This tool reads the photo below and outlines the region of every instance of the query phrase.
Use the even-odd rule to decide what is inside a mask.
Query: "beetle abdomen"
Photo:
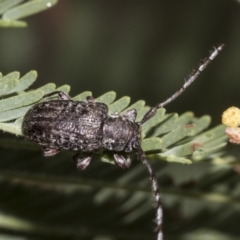
[[[107,117],[108,107],[102,103],[92,103],[67,100],[53,100],[40,103],[34,106],[27,112],[22,125],[22,130],[25,137],[44,147],[61,150],[61,149],[70,150],[80,150],[86,152],[98,151],[102,145],[102,136],[103,138],[102,124]]]

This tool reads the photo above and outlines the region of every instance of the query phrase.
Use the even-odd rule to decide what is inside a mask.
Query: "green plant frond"
[[[142,119],[145,114],[149,111],[150,107],[148,106],[146,106],[141,109],[139,111],[137,115],[137,119],[135,120],[140,121]]]
[[[19,108],[23,106],[29,105],[35,103],[40,100],[41,100],[44,94],[44,92],[40,90],[35,90],[37,91],[32,91],[28,93],[19,94],[19,95],[0,100],[0,112],[4,112],[5,111],[14,109]]]
[[[130,97],[122,97],[122,98],[109,105],[109,112],[110,114],[119,113],[123,111],[127,106],[129,106],[130,101]]]
[[[11,133],[17,135],[22,135],[21,127],[22,123],[22,118],[20,118],[15,121],[16,122],[10,123],[1,123],[0,121],[0,128],[2,131]]]
[[[1,77],[1,82],[5,83],[6,82],[9,80],[15,79],[18,80],[20,76],[20,73],[16,71],[14,72],[12,72],[6,75]]]
[[[216,151],[220,150],[227,145],[227,143],[223,143],[221,144],[217,144],[219,145],[208,147],[210,148],[205,147],[204,150],[200,151],[198,151],[194,152],[192,159],[196,161],[203,160],[209,157],[213,153],[218,152]]]
[[[13,90],[17,86],[18,82],[16,79],[10,79],[10,80],[2,82],[0,82],[0,95],[5,95]]]
[[[167,150],[164,152],[159,154],[159,156],[163,157],[172,156],[176,156],[181,157],[193,155],[191,154],[198,148],[202,148],[199,146],[195,146],[194,143],[190,142],[187,143],[183,144],[182,144],[178,146],[174,147],[170,148],[172,149]]]
[[[181,157],[174,155],[169,155],[157,154],[161,157],[159,158],[162,159],[168,162],[171,162],[185,164],[192,164],[192,161],[191,160],[187,158]],[[150,157],[151,159],[151,156]]]
[[[145,134],[146,132],[150,130],[150,129],[161,121],[163,120],[165,113],[165,109],[163,108],[158,110],[157,111],[157,112],[155,116],[146,122],[142,125],[142,131],[145,136]]]
[[[187,127],[179,125],[176,129],[174,129],[170,132],[162,137],[163,143],[162,141],[161,149],[165,150],[166,149],[171,145],[172,145],[176,142],[184,138],[185,137],[189,136],[193,131],[193,127]]]
[[[205,151],[210,153],[211,151],[215,149],[219,149],[226,145],[228,138],[224,133],[224,129],[225,129],[224,125],[220,125],[216,127],[214,127],[214,128],[202,133],[194,139],[195,143],[203,145],[203,147],[201,150],[197,150],[197,151],[193,153],[193,157],[195,160],[200,159],[204,158],[205,155],[206,157],[206,154],[204,154]],[[199,157],[201,155],[203,156],[200,158]],[[198,154],[198,158],[197,156]]]
[[[23,27],[27,26],[27,23],[23,21],[19,21],[18,19],[21,19],[26,17],[40,12],[50,8],[51,7],[56,4],[58,0],[33,0],[29,1],[17,0],[4,0],[0,1],[0,13],[2,16],[0,20],[0,27]]]
[[[12,0],[6,1],[8,0],[4,0],[0,2],[0,14],[2,14],[10,8],[22,2],[24,0]]]
[[[27,25],[27,23],[23,21],[6,20],[4,20],[0,19],[0,27],[3,27],[8,28],[13,27],[17,28],[26,27]]]
[[[12,89],[13,90],[9,93],[20,92],[26,90],[27,88],[33,84],[37,77],[37,72],[35,71],[31,71],[29,72],[19,79],[19,81],[16,88]],[[21,74],[17,75],[17,79],[18,79],[20,75]]]
[[[78,96],[73,97],[73,100],[78,101],[82,101],[87,100],[85,99],[89,96],[92,96],[92,92],[86,91],[82,93],[77,95]]]
[[[174,125],[176,126],[176,122],[178,119],[178,114],[174,113],[170,114],[167,114],[165,115],[161,125],[160,126],[155,128],[153,134],[155,136],[156,136],[160,135],[165,134],[171,131],[171,130]]]
[[[108,105],[112,103],[113,103],[113,102],[116,98],[116,93],[113,91],[109,91],[111,92],[108,92],[102,95],[95,99],[97,100],[95,101],[102,102]]]
[[[162,139],[161,138],[153,137],[151,138],[147,138],[143,139],[141,145],[144,151],[148,151],[159,150],[162,143]]]
[[[25,115],[25,113],[32,107],[30,106],[24,106],[26,107],[22,107],[11,110],[3,111],[5,112],[0,112],[0,122],[5,122],[13,120],[21,117]]]
[[[40,90],[44,92],[44,94],[47,94],[52,92],[56,90],[56,85],[53,83],[49,83],[43,86],[38,88],[37,90]]]
[[[194,119],[193,122],[194,126],[195,124],[193,135],[195,135],[201,132],[207,128],[210,124],[211,123],[211,119],[210,116],[203,116],[198,119]]]
[[[63,86],[56,88],[55,92],[56,91],[62,91],[66,93],[69,93],[70,91],[70,86],[68,85],[63,85]]]
[[[195,118],[193,112],[187,112],[179,116],[176,114],[166,114],[166,109],[159,109],[154,117],[142,125],[142,146],[145,151],[150,153],[155,152],[156,156],[168,161],[172,161],[184,163],[188,163],[193,155],[195,160],[203,159],[224,147],[227,139],[224,133],[224,126],[219,126],[205,132],[201,132],[208,127],[210,123],[210,116],[204,116],[200,118]],[[0,84],[2,84],[2,91],[0,96],[3,97],[0,101],[0,129],[17,135],[21,135],[21,122],[23,117],[30,107],[42,99],[43,95],[55,91],[63,91],[66,93],[70,93],[70,86],[66,85],[56,88],[56,85],[52,83],[47,84],[33,91],[23,92],[36,80],[37,74],[35,71],[31,71],[19,79],[20,75],[18,72],[13,72],[3,76],[0,80]],[[104,103],[108,105],[110,113],[118,113],[122,114],[126,111],[135,107],[137,111],[137,115],[142,117],[149,109],[143,100],[138,101],[130,106],[130,97],[123,97],[115,101],[117,93],[110,91],[95,99],[96,101]],[[92,96],[92,92],[84,92],[72,98],[75,100],[84,100],[88,96]],[[111,162],[112,158],[108,161],[106,156],[101,159],[106,162]],[[57,95],[50,97],[50,99],[56,99]]]
[[[141,119],[138,119],[139,116],[140,118],[139,114],[140,110],[142,110],[143,109],[145,105],[145,101],[141,100],[140,100],[135,103],[131,105],[127,108],[126,109],[125,111],[127,111],[131,109],[136,109],[137,113],[138,111],[137,120],[138,121]]]

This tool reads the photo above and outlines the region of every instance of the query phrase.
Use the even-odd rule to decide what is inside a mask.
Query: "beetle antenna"
[[[162,226],[162,218],[163,214],[161,198],[159,190],[159,188],[157,180],[155,173],[152,168],[148,160],[147,159],[145,154],[139,144],[137,147],[137,151],[139,158],[141,161],[147,168],[150,175],[150,178],[152,186],[152,191],[155,201],[155,206],[157,210],[156,215],[156,221],[155,219],[156,225],[157,225],[156,230],[158,234],[157,240],[161,240],[163,239]]]
[[[189,77],[185,82],[183,86],[170,97],[163,102],[158,104],[154,107],[150,108],[150,110],[145,114],[143,118],[140,122],[141,125],[155,115],[157,110],[165,106],[171,102],[184,92],[189,85],[195,81],[200,74],[214,59],[220,52],[223,49],[224,45],[225,44],[221,44],[221,45],[214,49],[214,50],[210,55],[209,57],[205,59],[201,65],[200,65],[196,71],[195,70],[191,73]]]

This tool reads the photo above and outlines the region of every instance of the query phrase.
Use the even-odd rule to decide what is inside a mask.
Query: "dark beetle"
[[[79,150],[82,152],[90,153],[88,157],[81,159],[78,154],[74,156],[74,160],[77,160],[77,167],[84,170],[91,161],[92,153],[104,148],[114,152],[114,158],[120,167],[127,168],[130,166],[130,158],[126,159],[116,152],[132,152],[140,141],[140,124],[134,122],[136,118],[136,109],[127,111],[123,116],[115,115],[109,115],[107,104],[97,102],[91,97],[87,97],[87,102],[79,101],[74,101],[66,94],[62,92],[54,92],[43,96],[48,97],[57,93],[60,100],[55,100],[42,102],[32,107],[25,116],[22,126],[23,135],[30,140],[42,146],[43,146],[43,155],[47,157],[55,155],[61,150]]]
[[[206,67],[218,54],[222,49],[224,45],[220,45],[203,62],[190,76],[184,84],[178,91],[165,101],[151,108],[144,116],[140,122],[135,122],[137,113],[135,109],[130,110],[121,115],[112,115],[108,114],[108,107],[103,103],[98,103],[91,97],[87,97],[86,102],[80,101],[74,101],[66,94],[60,91],[53,92],[44,96],[44,98],[57,94],[60,99],[42,102],[37,104],[30,109],[25,116],[23,121],[22,128],[23,135],[28,139],[42,146],[43,148],[43,155],[47,157],[55,155],[61,150],[75,150],[80,152],[73,157],[77,162],[78,169],[84,169],[89,165],[93,153],[102,149],[106,149],[113,151],[115,160],[118,165],[123,168],[129,168],[131,161],[130,153],[136,153],[141,162],[146,165],[150,175],[152,185],[152,189],[155,199],[157,211],[156,222],[158,235],[157,240],[163,240],[162,229],[162,213],[161,200],[157,180],[155,174],[144,153],[140,145],[141,125],[156,114],[157,109],[161,108],[169,103],[179,96],[198,76]],[[89,153],[87,157],[81,157],[81,152]],[[127,153],[126,158],[120,153]]]

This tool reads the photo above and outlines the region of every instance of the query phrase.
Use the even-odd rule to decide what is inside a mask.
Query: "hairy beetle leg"
[[[46,157],[50,157],[55,155],[61,150],[48,148],[43,148],[43,156]]]
[[[91,153],[88,157],[82,158],[81,158],[79,153],[75,154],[72,158],[72,160],[77,162],[76,165],[78,170],[83,170],[87,168],[87,167],[90,163],[92,158],[92,154]]]
[[[125,158],[123,156],[116,153],[114,153],[114,157],[115,161],[121,168],[125,169],[129,168],[131,164],[131,159],[129,155],[127,158]]]
[[[55,91],[44,95],[43,98],[46,98],[57,94],[60,101],[61,100],[71,100],[70,96],[67,94],[61,91]]]

